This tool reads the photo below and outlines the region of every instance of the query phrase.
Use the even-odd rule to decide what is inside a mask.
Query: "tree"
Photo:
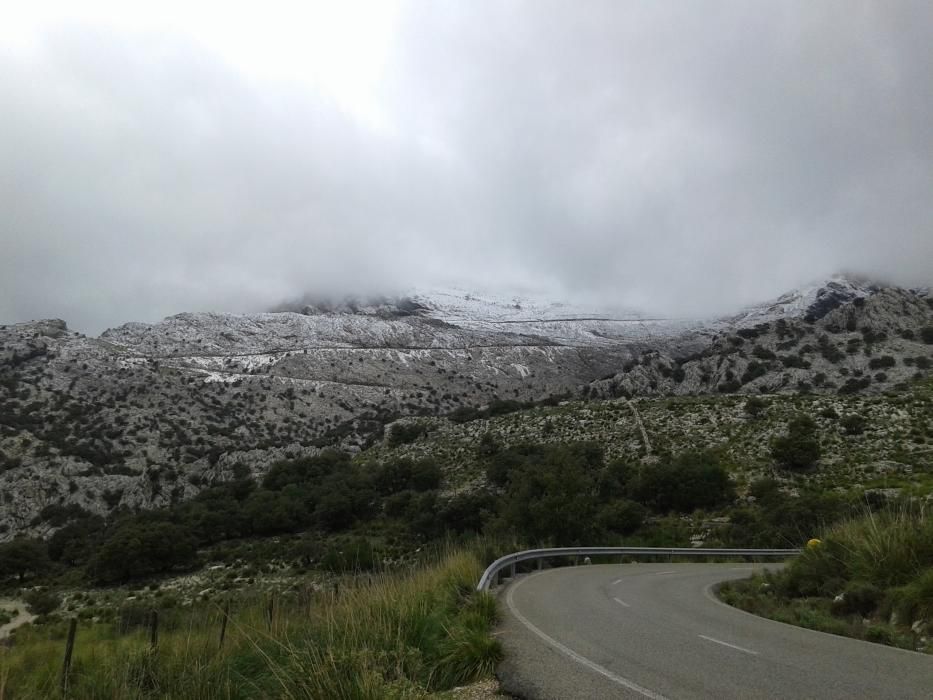
[[[625,535],[634,532],[643,524],[646,514],[646,509],[640,504],[628,499],[622,499],[610,503],[604,504],[600,509],[597,515],[597,525],[604,531]]]
[[[183,526],[168,522],[138,520],[134,519],[116,526],[90,563],[89,567],[94,578],[100,583],[112,583],[192,565],[196,560],[196,541],[189,531]]]
[[[510,473],[501,510],[503,523],[510,531],[520,533],[533,542],[551,541],[560,546],[579,544],[590,538],[595,532],[595,517],[598,505],[595,495],[595,477],[603,467],[602,452],[598,446],[586,443],[551,447],[533,446],[522,448],[526,453],[523,463]]]
[[[710,508],[726,504],[735,498],[734,486],[727,472],[713,451],[691,451],[679,455],[672,460],[644,468],[629,483],[629,492],[631,497],[658,512],[689,512],[698,508]]]
[[[91,558],[94,548],[101,537],[105,526],[104,520],[99,515],[77,520],[56,531],[48,541],[48,552],[50,559],[72,566],[83,565]]]
[[[45,571],[50,564],[46,545],[42,540],[27,538],[18,538],[0,545],[0,578],[7,574],[15,574],[21,582],[28,574],[39,574]]]

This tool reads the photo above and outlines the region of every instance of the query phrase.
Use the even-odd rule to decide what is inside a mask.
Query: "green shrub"
[[[647,514],[646,509],[638,503],[627,499],[622,499],[603,505],[597,515],[597,525],[601,530],[624,535],[633,533],[642,525]]]
[[[853,394],[858,393],[871,385],[871,381],[870,377],[864,377],[859,379],[853,378],[848,379],[838,390],[839,395]]]
[[[34,590],[27,592],[24,596],[24,600],[32,613],[36,615],[46,615],[56,610],[60,607],[62,600],[60,595],[49,591],[39,590]]]
[[[867,628],[865,632],[865,640],[872,642],[887,645],[895,645],[895,639],[891,629],[885,626],[877,625],[872,625]]]
[[[890,589],[888,596],[888,604],[897,614],[899,619],[907,624],[919,619],[929,620],[933,618],[933,567],[927,569],[907,585]]]
[[[776,439],[772,446],[772,455],[778,465],[784,468],[794,470],[804,470],[814,468],[821,457],[820,443],[815,424],[812,419],[805,415],[801,415],[790,421],[786,434]]]
[[[839,614],[851,614],[856,613],[864,617],[873,612],[881,601],[884,595],[884,591],[874,584],[863,581],[853,581],[846,586],[841,595],[841,599],[833,604],[833,612]]]
[[[896,361],[894,357],[886,354],[885,356],[871,358],[868,365],[871,370],[873,370],[893,367],[896,365]]]
[[[863,416],[856,414],[848,414],[840,422],[840,424],[848,435],[859,435],[863,433],[867,424],[867,422]]]
[[[428,432],[428,426],[421,422],[415,422],[413,423],[397,423],[392,425],[388,433],[387,444],[391,447],[397,447],[404,444],[408,444],[413,442]]]
[[[664,462],[643,469],[633,477],[628,487],[630,497],[658,512],[664,513],[672,511],[687,513],[699,508],[711,508],[731,502],[735,497],[734,485],[717,455],[708,451],[691,451]]]

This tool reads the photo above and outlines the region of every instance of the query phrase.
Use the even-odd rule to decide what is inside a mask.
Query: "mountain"
[[[933,333],[933,299],[927,289],[914,290],[854,283],[839,277],[821,285],[791,293],[727,319],[729,324],[714,335],[709,346],[697,353],[681,356],[653,348],[625,365],[620,372],[590,385],[590,396],[598,397],[641,395],[682,395],[712,393],[785,393],[792,392],[847,393],[877,393],[897,388],[930,368]]]
[[[446,290],[367,300],[304,300],[264,314],[181,313],[154,324],[128,323],[90,339],[59,320],[32,321],[0,328],[0,540],[22,532],[45,535],[82,510],[104,515],[116,509],[158,507],[191,497],[206,486],[247,474],[262,475],[273,462],[333,446],[353,452],[381,439],[385,426],[403,416],[448,414],[467,407],[558,399],[582,391],[593,397],[638,394],[828,390],[878,391],[903,381],[930,362],[922,331],[933,323],[927,292],[875,286],[836,278],[719,320],[653,319],[633,311],[593,309],[522,296],[501,296]]]

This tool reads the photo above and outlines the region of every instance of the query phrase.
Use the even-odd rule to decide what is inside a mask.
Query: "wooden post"
[[[66,644],[65,654],[64,659],[61,678],[61,692],[64,697],[67,692],[67,686],[76,634],[77,622],[75,617],[70,620]]]
[[[158,644],[158,612],[152,609],[150,617],[150,647],[151,651],[155,651]]]
[[[230,609],[230,602],[228,598],[225,603],[222,620],[222,624],[220,633],[219,646],[221,649],[224,643],[225,635],[229,617]]]

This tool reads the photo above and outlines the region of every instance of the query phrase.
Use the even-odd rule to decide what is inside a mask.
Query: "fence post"
[[[226,599],[224,607],[220,635],[219,644],[219,648],[222,648],[224,643],[225,635],[229,617],[230,609],[230,603],[229,599]]]
[[[76,634],[77,622],[77,618],[71,618],[67,638],[61,678],[61,690],[63,697],[67,692],[67,686]]]
[[[270,595],[268,606],[267,614],[269,630],[271,632],[273,628],[275,609],[275,595],[274,593]]]
[[[152,609],[150,619],[150,648],[153,652],[156,650],[158,642],[158,612]]]

